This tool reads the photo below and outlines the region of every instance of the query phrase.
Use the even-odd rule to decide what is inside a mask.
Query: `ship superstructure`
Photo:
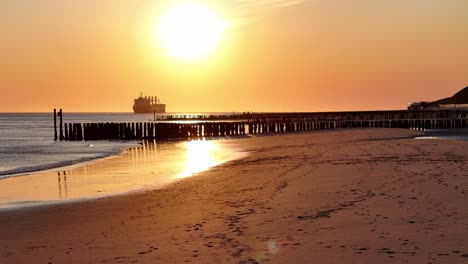
[[[161,104],[159,99],[155,96],[144,96],[144,98],[142,92],[140,95],[141,96],[136,99],[134,99],[134,103],[133,107],[134,113],[165,113],[166,104]]]

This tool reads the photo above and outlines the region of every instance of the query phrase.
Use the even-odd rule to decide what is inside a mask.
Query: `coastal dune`
[[[421,132],[399,129],[354,129],[252,137],[232,140],[226,143],[248,152],[246,157],[225,163],[161,189],[146,190],[133,194],[109,197],[90,201],[10,211],[0,213],[0,263],[284,263],[463,263],[468,261],[468,211],[466,204],[468,197],[467,142],[434,139],[414,140]]]

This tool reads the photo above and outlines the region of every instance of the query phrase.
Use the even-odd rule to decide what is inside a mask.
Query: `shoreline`
[[[0,181],[10,178],[14,177],[31,176],[35,174],[41,173],[54,172],[73,169],[82,166],[84,166],[91,163],[100,161],[120,155],[131,147],[129,147],[117,153],[110,153],[103,156],[99,156],[90,158],[86,158],[75,160],[65,161],[52,164],[41,165],[28,167],[25,167],[26,169],[31,168],[40,168],[36,170],[33,169],[11,174],[8,172],[18,170],[16,169],[8,170],[0,173]],[[46,167],[43,169],[41,168]]]
[[[195,141],[169,141],[165,142],[145,141],[135,147],[131,147],[118,154],[73,165],[32,173],[28,173],[0,180],[0,211],[17,210],[39,206],[45,206],[57,204],[65,204],[127,194],[153,188],[160,188],[185,177],[189,177],[193,174],[228,161],[243,156],[241,150],[226,147],[222,140],[199,140]],[[21,190],[17,190],[17,186],[21,186]]]
[[[96,157],[74,163],[68,165],[50,168],[43,170],[25,172],[7,175],[0,175],[5,177],[0,178],[0,183],[14,181],[8,186],[25,184],[23,183],[15,183],[15,178],[17,182],[19,177],[35,177],[39,176],[52,178],[55,174],[59,174],[65,172],[72,173],[77,170],[96,165],[106,167],[106,172],[116,171],[112,168],[112,163],[113,159],[130,159],[123,156],[132,150],[143,150],[145,146],[152,144],[158,145],[171,144],[183,144],[187,142],[198,142],[202,141],[221,142],[226,142],[232,140],[247,139],[252,139],[260,137],[275,137],[285,135],[283,134],[266,134],[264,135],[252,135],[221,137],[212,137],[199,140],[189,140],[185,141],[173,140],[169,140],[160,142],[152,141],[146,141],[136,142],[118,152],[101,157]],[[18,210],[29,209],[37,207],[45,207],[63,204],[78,203],[87,201],[91,201],[102,198],[124,195],[128,195],[134,193],[143,192],[148,189],[157,188],[163,188],[168,185],[174,183],[175,182],[158,185],[142,187],[136,189],[120,190],[120,192],[103,194],[91,197],[80,197],[69,199],[52,200],[38,200],[34,199],[25,201],[13,201],[11,206],[6,207],[0,202],[0,213],[12,210]],[[330,131],[311,131],[307,132],[297,132],[292,134],[325,133]],[[37,185],[35,178],[26,178],[35,185]],[[336,129],[333,131],[347,131],[347,129]],[[415,138],[414,136],[400,137],[401,138]],[[231,158],[230,160],[241,158],[242,155],[235,158]],[[0,194],[2,189],[5,186],[0,185]],[[182,156],[185,153],[177,153]],[[47,192],[54,191],[49,189]],[[5,189],[11,189],[10,186]],[[235,151],[233,148],[231,151]],[[218,165],[224,162],[217,164]],[[65,178],[66,181],[66,173]]]
[[[206,263],[230,263],[234,262],[259,263],[268,260],[273,263],[308,263],[312,260],[323,263],[345,263],[347,259],[355,263],[396,262],[427,263],[459,263],[468,252],[465,229],[468,213],[464,206],[468,184],[464,181],[462,169],[468,161],[465,143],[407,139],[422,133],[398,129],[353,129],[257,137],[226,142],[243,146],[251,155],[222,164],[160,189],[151,189],[126,195],[107,197],[84,202],[0,213],[0,230],[5,238],[0,246],[0,258],[6,263],[39,261],[57,263],[69,262],[84,263],[108,262],[177,263],[185,262]]]
[[[13,177],[18,177],[32,175],[39,173],[56,172],[75,168],[89,164],[94,162],[98,162],[103,160],[121,155],[130,149],[135,148],[141,148],[144,142],[148,142],[151,140],[135,140],[135,143],[128,146],[124,147],[117,152],[111,153],[107,153],[102,156],[99,156],[87,158],[82,158],[75,160],[62,161],[57,163],[33,166],[25,167],[21,167],[28,170],[15,173],[10,173],[10,171],[14,171],[20,168],[15,168],[10,170],[0,171],[0,183],[3,179],[7,179]],[[250,136],[232,136],[228,138],[218,137],[209,137],[200,139],[190,140],[166,140],[158,142],[156,144],[177,143],[181,143],[189,141],[222,141],[228,139],[234,139],[247,138]],[[121,142],[128,145],[130,141],[115,141],[117,142]],[[33,169],[29,170],[29,168],[39,168],[35,170]],[[94,141],[86,141],[91,143]],[[113,142],[108,140],[102,140],[106,141]],[[44,169],[40,169],[43,167],[45,167]]]
[[[57,163],[51,164],[23,167],[26,171],[11,173],[11,171],[15,171],[19,168],[15,168],[10,170],[0,171],[0,181],[13,177],[17,177],[33,175],[39,173],[56,172],[75,168],[95,162],[99,162],[103,160],[121,155],[129,149],[137,147],[142,147],[142,141],[135,141],[135,144],[123,148],[117,152],[104,154],[103,156],[99,156],[87,158],[83,158],[76,160],[62,161]],[[420,131],[423,135],[407,138],[422,139],[430,139],[453,140],[467,141],[468,140],[460,137],[450,137],[445,135],[446,133],[456,129],[448,129],[436,132]],[[267,134],[263,135],[255,134],[257,135],[236,136],[232,136],[229,138],[218,137],[200,139],[209,141],[214,140],[238,139],[243,138],[252,138],[260,136],[279,136],[275,134]],[[166,140],[168,141],[158,142],[158,144],[163,143],[174,143],[185,142],[188,140]],[[347,130],[345,129],[333,129],[336,131]],[[312,131],[306,132],[294,132],[297,133],[307,133]],[[411,131],[418,131],[416,130],[408,129]],[[190,123],[194,121],[186,121]],[[128,141],[123,143],[128,144]]]
[[[0,181],[7,178],[30,175],[32,174],[46,172],[52,172],[57,170],[64,169],[87,164],[87,163],[119,155],[131,148],[137,147],[139,144],[138,142],[133,144],[128,142],[121,141],[113,147],[117,149],[111,151],[107,150],[102,150],[101,149],[102,153],[91,157],[87,157],[83,156],[75,159],[58,161],[58,162],[27,166],[28,167],[22,167],[10,168],[6,170],[0,171]],[[89,146],[93,146],[96,141],[89,141]],[[87,154],[90,155],[95,153],[80,153],[83,155]],[[55,153],[57,155],[61,153]],[[116,142],[108,141],[114,143]]]
[[[9,176],[0,179],[0,183],[5,180],[18,177],[33,177],[36,175],[59,173],[65,171],[70,171],[82,168],[89,165],[102,164],[104,167],[107,161],[116,158],[122,158],[124,154],[132,149],[142,149],[146,143],[146,145],[150,144],[149,141],[140,141],[122,150],[118,153],[107,155],[103,157],[93,158],[80,162],[75,163],[68,165],[43,170],[7,175]],[[86,201],[91,201],[102,198],[125,195],[142,192],[148,189],[157,188],[157,189],[164,188],[168,185],[175,182],[164,184],[157,186],[148,186],[135,189],[122,190],[116,193],[112,193],[104,194],[93,197],[80,197],[71,199],[43,201],[25,201],[30,203],[29,205],[20,201],[12,203],[19,206],[3,207],[0,204],[0,213],[12,210],[18,210],[29,209],[37,207],[46,207],[61,204],[79,203]],[[253,139],[259,137],[272,137],[281,136],[285,134],[267,134],[265,135],[256,135],[236,136],[221,138],[207,138],[199,140],[185,141],[172,140],[160,142],[153,141],[151,144],[183,144],[184,142],[201,141],[226,142],[226,140]],[[457,138],[456,139],[441,136],[439,130],[437,136],[428,136],[428,131],[406,130],[411,132],[409,136],[397,137],[392,139],[426,139],[449,140],[461,140]],[[330,131],[317,131],[292,133],[294,134],[321,133],[347,131],[351,131],[348,129],[337,129]],[[361,130],[372,129],[370,128],[363,128]],[[377,139],[370,139],[371,141],[375,141]]]
[[[129,159],[122,157],[132,149],[141,150],[147,145],[152,144],[183,144],[187,142],[212,141],[213,142],[225,142],[231,140],[247,139],[252,139],[260,137],[274,137],[281,136],[284,134],[268,134],[264,135],[257,135],[235,136],[223,138],[208,138],[200,140],[184,141],[179,141],[175,140],[159,142],[153,141],[145,141],[137,142],[115,154],[110,154],[103,157],[96,158],[92,158],[83,162],[79,162],[64,166],[56,167],[44,170],[14,174],[8,176],[0,179],[0,183],[3,181],[15,181],[11,178],[24,177],[31,177],[40,176],[53,177],[53,174],[64,172],[72,172],[88,166],[98,165],[108,167],[112,165],[112,159]],[[163,188],[168,185],[175,182],[170,183],[136,188],[136,189],[121,190],[118,192],[105,193],[90,197],[79,197],[68,199],[52,200],[43,200],[15,201],[11,203],[13,205],[6,207],[0,203],[0,212],[5,212],[11,210],[19,210],[28,209],[36,207],[45,207],[60,204],[80,203],[86,201],[92,201],[101,198],[132,194],[145,191],[146,189],[159,188]],[[426,139],[424,132],[413,130],[409,131],[413,131],[410,136],[397,137],[392,139]],[[293,134],[322,133],[326,133],[331,131],[316,131],[312,132],[301,132]],[[350,131],[347,129],[336,129],[335,132],[346,131]],[[108,168],[107,171],[112,172],[113,168]],[[413,132],[420,135],[415,136]],[[28,178],[33,182],[33,178]],[[183,153],[178,153],[182,156]],[[360,130],[366,130],[365,128]],[[235,158],[240,158],[240,156]]]

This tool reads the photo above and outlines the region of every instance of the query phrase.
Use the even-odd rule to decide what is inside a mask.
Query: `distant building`
[[[408,104],[408,110],[426,110],[431,109],[435,110],[446,109],[457,109],[468,110],[468,87],[464,88],[457,93],[451,97],[446,98],[431,102],[415,102]]]
[[[427,102],[413,102],[408,104],[408,110],[423,110],[433,108],[432,106],[431,108],[431,103]]]

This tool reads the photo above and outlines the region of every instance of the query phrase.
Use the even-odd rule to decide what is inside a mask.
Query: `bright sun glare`
[[[224,21],[218,17],[216,13],[208,7],[200,4],[192,3],[185,3],[173,6],[164,12],[160,18],[157,30],[159,42],[165,53],[167,55],[184,59],[191,59],[203,57],[212,52],[220,43],[225,27]]]
[[[183,171],[180,175],[181,178],[190,176],[195,173],[201,172],[215,166],[221,162],[220,158],[216,156],[217,145],[212,142],[208,141],[192,141],[184,143],[187,151],[186,158]]]

